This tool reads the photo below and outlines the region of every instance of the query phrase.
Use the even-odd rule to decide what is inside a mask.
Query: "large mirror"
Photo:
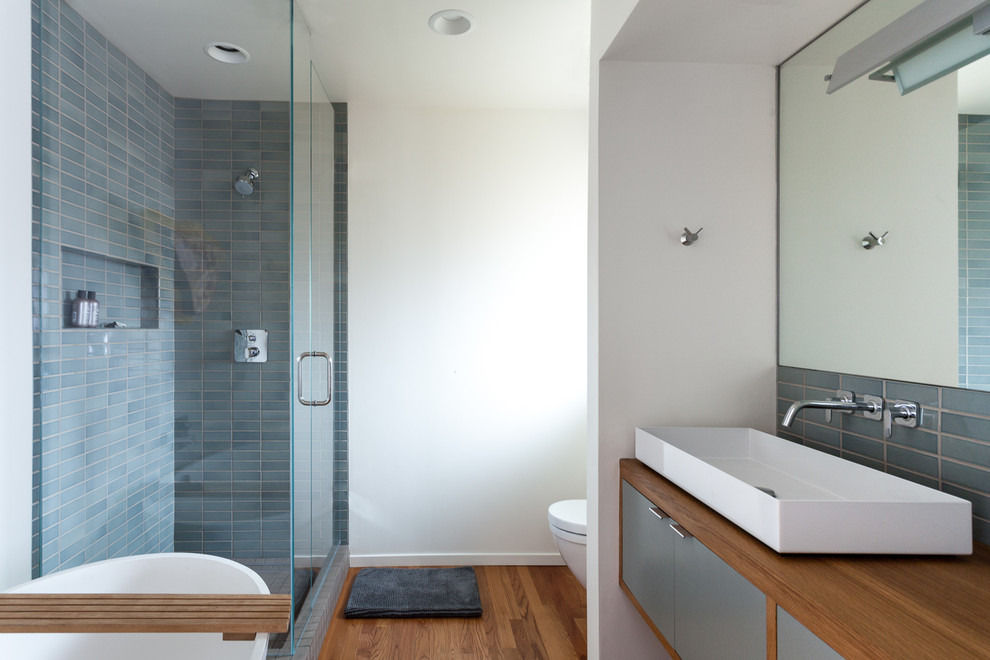
[[[950,386],[990,390],[990,103],[979,97],[989,91],[987,57],[902,97],[895,84],[865,77],[828,96],[825,84],[837,57],[916,6],[922,0],[871,0],[784,64],[780,71],[780,365]]]

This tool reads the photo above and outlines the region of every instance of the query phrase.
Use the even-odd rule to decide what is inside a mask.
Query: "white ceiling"
[[[65,0],[109,40],[174,96],[196,98],[263,100],[285,100],[289,98],[289,3],[283,0]],[[204,46],[213,41],[231,42],[244,47],[251,55],[250,62],[239,65],[222,64],[205,55]]]
[[[311,36],[313,61],[332,100],[374,100],[449,107],[582,107],[587,106],[591,0],[448,0],[340,0],[299,0],[298,6]],[[176,97],[277,100],[288,98],[289,0],[66,0],[88,21]],[[461,37],[447,37],[431,32],[426,22],[434,12],[451,8],[462,9],[476,18],[476,29]],[[223,65],[204,56],[203,47],[211,41],[224,41],[242,46],[253,56],[247,64]],[[305,51],[304,33],[297,31],[297,53]]]
[[[587,107],[590,36],[590,0],[298,0],[313,34],[313,56],[323,81],[332,94],[351,101],[384,100],[439,106],[524,107]],[[433,33],[426,24],[433,12],[453,8],[463,10],[475,18],[475,28],[467,34],[453,38]]]

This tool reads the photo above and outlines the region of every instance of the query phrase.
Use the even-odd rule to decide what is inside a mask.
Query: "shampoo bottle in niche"
[[[100,304],[96,297],[95,291],[88,291],[88,322],[86,327],[98,327],[99,323],[100,309]]]
[[[77,295],[71,304],[71,312],[70,325],[73,327],[86,327],[88,323],[88,317],[87,313],[89,309],[89,303],[87,299],[87,292],[82,290],[77,290]]]

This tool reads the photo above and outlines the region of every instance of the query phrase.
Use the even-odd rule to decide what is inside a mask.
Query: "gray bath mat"
[[[482,611],[475,570],[471,567],[450,568],[365,568],[360,570],[355,578],[344,613],[346,618],[478,617]]]

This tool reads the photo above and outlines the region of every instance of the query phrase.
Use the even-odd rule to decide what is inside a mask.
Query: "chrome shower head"
[[[260,175],[257,169],[253,168],[249,168],[234,181],[233,186],[236,192],[237,192],[243,196],[251,195],[254,191],[254,181],[260,178]]]

